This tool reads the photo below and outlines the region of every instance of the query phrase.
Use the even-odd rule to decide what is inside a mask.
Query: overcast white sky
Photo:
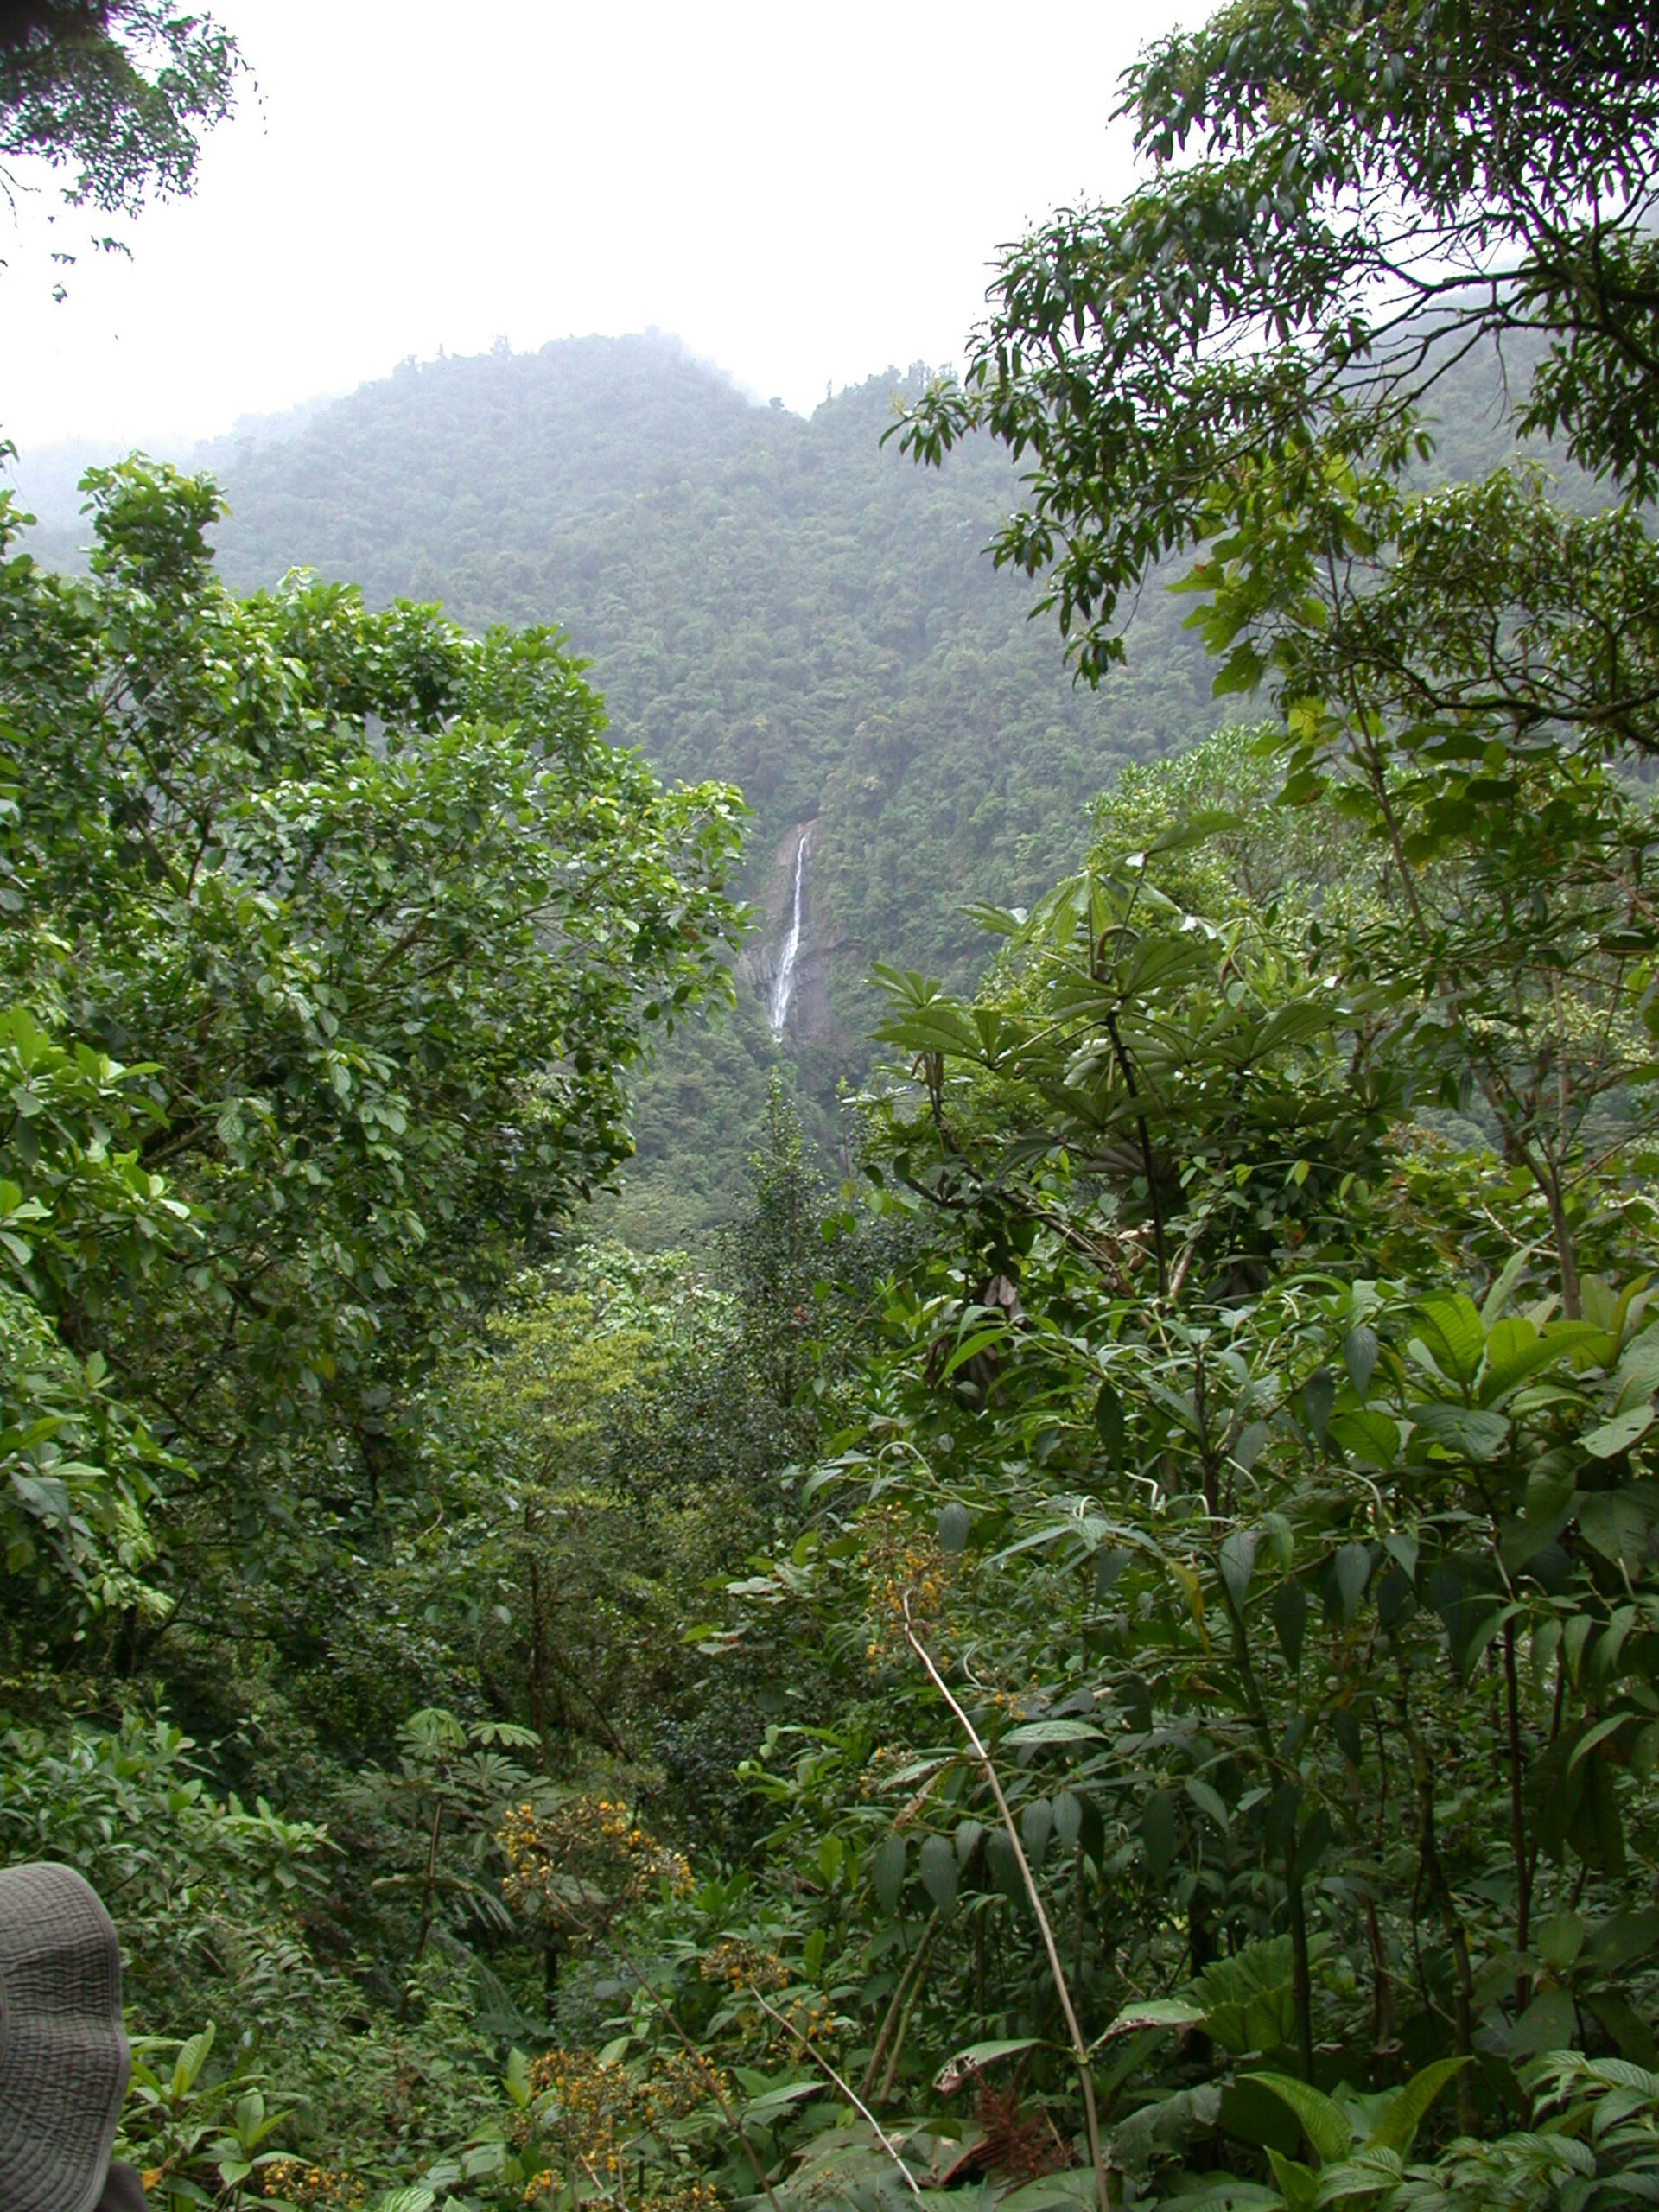
[[[807,410],[836,386],[911,360],[954,359],[980,311],[993,249],[1061,202],[1116,193],[1128,177],[1123,135],[1106,130],[1117,75],[1141,41],[1176,20],[1174,0],[1128,7],[1061,0],[1027,11],[973,0],[939,10],[845,0],[823,9],[726,0],[619,5],[613,0],[218,0],[257,77],[235,118],[209,139],[194,199],[149,210],[130,232],[131,263],[83,256],[57,306],[39,202],[0,246],[0,429],[28,451],[58,440],[198,436],[385,373],[404,356],[483,350],[499,334],[521,350],[574,333],[671,330],[758,393]],[[86,226],[70,215],[56,226],[77,243]]]

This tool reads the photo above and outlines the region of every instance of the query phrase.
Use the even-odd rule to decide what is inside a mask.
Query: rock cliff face
[[[741,969],[759,995],[775,1035],[782,1041],[800,1044],[823,1041],[834,1034],[836,1025],[829,991],[825,946],[814,925],[813,859],[820,832],[817,818],[793,825],[776,848],[760,903],[764,918],[761,938],[742,957]]]

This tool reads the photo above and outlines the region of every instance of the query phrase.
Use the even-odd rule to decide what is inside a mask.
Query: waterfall
[[[774,1036],[781,1036],[786,1023],[792,995],[801,937],[804,861],[809,832],[803,830],[797,848],[791,921],[770,995],[768,1020]]]

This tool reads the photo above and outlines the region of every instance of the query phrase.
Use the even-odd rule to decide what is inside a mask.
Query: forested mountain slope
[[[321,411],[296,437],[256,453],[227,480],[232,512],[219,537],[226,578],[239,588],[272,582],[296,563],[360,582],[371,602],[436,599],[462,624],[558,622],[592,663],[615,734],[674,779],[717,776],[740,783],[753,810],[747,889],[777,914],[784,891],[774,866],[794,824],[816,820],[807,888],[808,954],[791,1037],[809,1092],[827,1105],[838,1077],[862,1065],[861,979],[871,959],[897,960],[965,981],[981,950],[957,909],[966,899],[1028,900],[1082,849],[1084,805],[1123,761],[1156,758],[1203,734],[1217,719],[1200,651],[1181,628],[1185,603],[1150,593],[1134,627],[1128,666],[1096,694],[1073,686],[1023,580],[996,572],[982,550],[1016,491],[1007,458],[982,441],[942,472],[918,471],[882,442],[899,379],[890,374],[827,400],[810,420],[754,404],[670,340],[649,335],[411,365]],[[662,1185],[629,1228],[678,1233],[723,1211],[757,1116],[772,1047],[758,1002],[747,989],[734,1028],[677,1047],[639,1103],[637,1184]]]
[[[782,935],[795,826],[812,820],[804,957],[787,1039],[819,1138],[830,1138],[837,1080],[862,1071],[870,1011],[861,979],[878,958],[967,982],[984,943],[959,911],[969,899],[1027,904],[1081,851],[1086,805],[1125,762],[1163,757],[1214,727],[1211,670],[1183,621],[1192,602],[1147,588],[1129,626],[1128,661],[1095,692],[1073,684],[1024,577],[995,570],[983,550],[1018,494],[1017,473],[1001,448],[974,438],[940,471],[915,469],[882,436],[918,377],[887,374],[826,400],[810,420],[750,403],[718,372],[655,334],[414,364],[312,414],[292,435],[204,447],[200,457],[226,480],[233,512],[217,535],[226,580],[242,588],[273,582],[295,564],[359,582],[370,603],[435,599],[462,624],[554,622],[592,662],[615,735],[671,778],[734,780],[752,807],[746,887],[765,918],[741,976],[737,1011],[679,1035],[637,1097],[638,1154],[618,1224],[637,1242],[674,1241],[728,1216],[760,1123],[766,1070],[779,1058],[754,987]],[[1447,380],[1431,479],[1471,477],[1494,463],[1513,437],[1488,359]],[[41,556],[65,557],[74,537],[60,528],[36,533]]]

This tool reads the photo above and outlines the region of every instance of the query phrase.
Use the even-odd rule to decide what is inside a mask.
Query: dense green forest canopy
[[[434,599],[464,626],[556,620],[593,667],[614,732],[670,778],[734,781],[754,812],[753,880],[759,887],[783,834],[809,817],[822,824],[814,857],[818,930],[844,986],[856,988],[868,961],[901,948],[966,982],[975,943],[957,909],[971,895],[1028,899],[1079,849],[1083,809],[1116,762],[1160,757],[1205,731],[1213,720],[1201,648],[1181,637],[1182,607],[1150,594],[1129,671],[1104,699],[1072,688],[1017,586],[995,574],[981,551],[1014,493],[1014,474],[988,440],[946,477],[920,476],[879,443],[906,381],[890,374],[826,401],[810,420],[753,404],[669,339],[564,341],[538,353],[416,363],[321,413],[294,439],[264,447],[226,480],[231,515],[217,537],[226,575],[242,588],[272,584],[293,564],[359,582],[372,603]]]
[[[753,404],[669,339],[566,341],[534,354],[415,363],[257,449],[212,448],[232,512],[214,533],[227,577],[244,587],[272,586],[295,563],[360,582],[370,604],[433,598],[467,625],[557,620],[593,668],[616,740],[639,746],[661,774],[736,781],[752,810],[745,882],[765,917],[739,981],[736,1015],[682,1035],[641,1089],[633,1121],[639,1151],[616,1219],[634,1238],[661,1244],[728,1219],[741,1202],[744,1160],[764,1127],[766,1071],[779,1061],[752,979],[783,930],[789,832],[811,820],[805,970],[787,1041],[814,1136],[834,1154],[841,1141],[836,1085],[867,1071],[870,961],[903,959],[962,985],[978,969],[983,942],[963,908],[976,898],[1028,905],[1082,853],[1088,803],[1122,766],[1167,756],[1209,731],[1220,715],[1201,640],[1183,626],[1191,604],[1150,580],[1129,629],[1128,660],[1093,693],[1071,680],[1014,579],[996,574],[985,551],[1018,493],[1018,480],[988,437],[972,442],[940,475],[910,469],[883,436],[921,378],[885,376],[826,401],[810,421]],[[1478,476],[1510,450],[1515,431],[1486,364],[1471,362],[1443,380],[1433,473],[1453,481]],[[67,561],[79,534],[59,524],[29,541]]]
[[[231,515],[216,534],[226,576],[242,587],[272,586],[296,563],[360,583],[371,604],[433,600],[467,626],[556,620],[592,668],[617,741],[638,746],[665,778],[734,781],[752,810],[746,890],[771,911],[757,952],[782,932],[777,856],[793,827],[811,820],[808,957],[789,1043],[821,1142],[836,1142],[836,1084],[868,1065],[868,962],[902,957],[965,983],[981,953],[960,907],[975,896],[1027,902],[1082,849],[1087,803],[1117,764],[1159,758],[1203,734],[1217,719],[1200,645],[1180,628],[1185,608],[1155,589],[1147,594],[1128,664],[1098,697],[1074,687],[1013,581],[997,575],[982,551],[1015,493],[1014,474],[988,440],[944,477],[921,475],[880,442],[899,392],[921,386],[890,374],[826,401],[810,420],[753,404],[671,339],[564,341],[537,353],[411,363],[226,472]],[[626,1221],[658,1243],[728,1217],[741,1199],[744,1155],[759,1141],[772,1048],[760,1001],[743,978],[738,1022],[682,1043],[641,1097]]]
[[[401,408],[410,546],[480,482],[411,436],[436,397],[494,383],[503,415],[594,370],[588,435],[549,437],[569,486],[591,465],[594,598],[628,545],[661,594],[613,611],[624,734],[689,731],[673,768],[759,768],[760,874],[782,830],[819,819],[835,897],[901,825],[910,771],[842,788],[846,706],[877,643],[929,702],[1004,578],[945,562],[953,484],[1009,485],[984,430],[1027,464],[1001,550],[1051,594],[1099,692],[1065,692],[1078,716],[1141,697],[1116,647],[1122,601],[1176,557],[1210,667],[1267,715],[1161,760],[1108,756],[1080,849],[1019,842],[992,809],[961,921],[923,900],[873,974],[881,1061],[849,1109],[847,1179],[826,1181],[774,1068],[741,1212],[700,1262],[597,1239],[573,1210],[626,1153],[626,1089],[646,1039],[728,982],[740,816],[727,784],[663,789],[546,630],[462,631],[431,608],[302,577],[241,597],[213,573],[212,487],[141,463],[93,478],[98,541],[86,578],[0,566],[3,1028],[0,1849],[82,1865],[115,1905],[141,2053],[122,2138],[164,2212],[598,2212],[985,2211],[1604,2211],[1659,2192],[1659,827],[1652,797],[1651,54],[1633,13],[1241,0],[1149,54],[1128,86],[1149,168],[1124,206],[1065,215],[1010,254],[964,380],[916,390],[901,439],[941,474],[896,473],[874,391],[795,425],[626,346],[412,369],[246,474],[280,486],[315,460],[293,534],[403,497],[391,468],[335,481]],[[799,729],[810,776],[696,690],[705,656],[781,704],[808,636],[830,654]],[[1497,415],[1458,416],[1448,312],[1478,341],[1519,336]],[[856,418],[866,489],[836,509],[800,460]],[[602,399],[631,360],[663,404],[661,470]],[[940,552],[944,614],[881,543],[889,497]],[[792,631],[772,582],[809,543],[845,557]],[[423,588],[510,573],[481,496],[470,542]],[[585,557],[563,525],[530,556],[525,606]],[[671,477],[675,408],[707,410],[713,458]],[[1529,430],[1564,436],[1583,473],[1564,486],[1514,450]],[[698,514],[681,634],[665,517]],[[1009,626],[1009,685],[1043,630]]]

